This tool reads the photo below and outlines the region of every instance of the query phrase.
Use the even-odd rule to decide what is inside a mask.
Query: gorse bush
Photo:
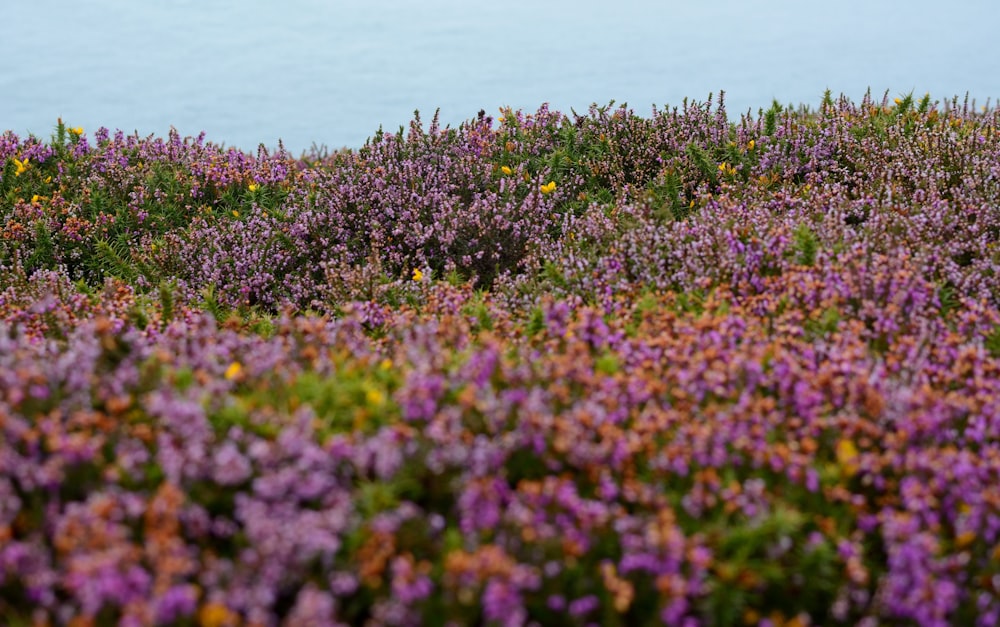
[[[58,126],[50,141],[0,134],[0,622],[16,624],[302,625],[995,624],[1000,612],[1000,110],[909,95],[855,102],[825,94],[817,109],[780,106],[730,119],[721,98],[640,115],[614,103],[567,115],[548,110],[483,112],[454,129],[416,118],[397,133],[378,132],[358,150],[247,153],[172,133],[165,139]]]

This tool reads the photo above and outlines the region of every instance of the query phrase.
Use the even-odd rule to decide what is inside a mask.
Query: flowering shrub
[[[852,101],[826,96],[817,110],[778,107],[730,122],[721,99],[640,117],[624,107],[594,107],[585,115],[503,110],[450,129],[415,119],[406,133],[377,135],[355,152],[252,155],[174,134],[165,140],[58,126],[51,142],[0,135],[0,620],[12,624],[315,625],[952,624],[996,625],[1000,609],[1000,110],[913,98]]]

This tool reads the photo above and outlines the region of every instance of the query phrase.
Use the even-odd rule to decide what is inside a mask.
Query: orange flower
[[[202,606],[198,613],[199,624],[203,627],[224,627],[237,624],[237,616],[223,604],[216,602],[211,602]]]

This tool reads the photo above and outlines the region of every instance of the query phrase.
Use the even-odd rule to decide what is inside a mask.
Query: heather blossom
[[[567,116],[551,110],[485,112],[454,129],[416,119],[398,134],[379,132],[361,149],[306,154],[225,149],[199,138],[144,136],[58,125],[51,141],[0,134],[0,622],[16,624],[491,624],[996,624],[1000,617],[1000,470],[999,111],[959,100],[824,97],[817,109],[771,108],[731,118],[721,96],[643,115],[610,104]]]

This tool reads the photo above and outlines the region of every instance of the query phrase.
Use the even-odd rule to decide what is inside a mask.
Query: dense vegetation
[[[851,101],[826,95],[817,110],[779,107],[730,119],[721,98],[639,116],[623,106],[592,107],[586,115],[502,110],[496,119],[483,113],[454,129],[414,120],[409,129],[377,134],[361,149],[292,157],[284,151],[248,153],[173,134],[165,139],[58,126],[51,141],[0,135],[0,620],[6,624],[349,625],[997,624],[1000,613],[1000,109],[914,98]]]

